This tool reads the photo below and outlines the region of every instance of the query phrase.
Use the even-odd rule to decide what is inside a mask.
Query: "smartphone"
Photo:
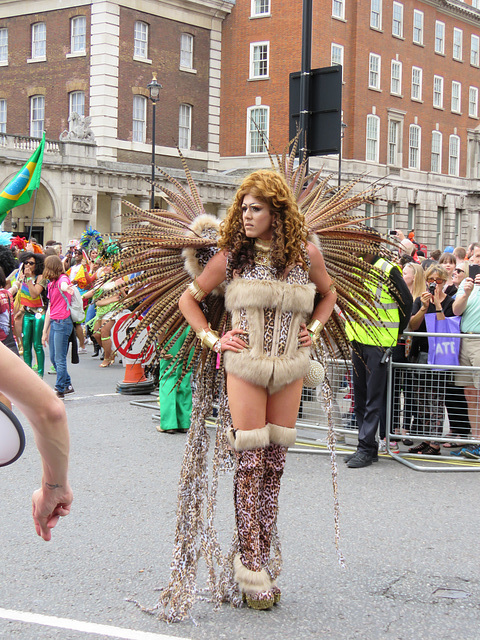
[[[468,266],[468,277],[473,278],[471,279],[475,280],[476,275],[480,274],[480,265],[474,264]]]
[[[395,230],[390,230],[389,233],[389,235],[394,236],[398,235],[397,234],[397,231]]]

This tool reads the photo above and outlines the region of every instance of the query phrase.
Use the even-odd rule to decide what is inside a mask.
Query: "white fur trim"
[[[270,439],[270,435],[268,426],[265,427],[251,430],[238,430],[230,429],[227,433],[227,437],[230,444],[236,451],[240,451],[251,450],[268,446]]]
[[[297,432],[296,428],[289,428],[278,425],[271,423],[266,423],[270,431],[270,443],[280,445],[288,448],[289,447],[294,445],[296,440]]]
[[[240,591],[249,594],[253,594],[269,590],[271,586],[271,580],[264,568],[260,571],[253,571],[248,569],[242,564],[240,554],[236,554],[234,561],[234,579],[238,584]]]
[[[271,280],[249,280],[241,278],[235,278],[227,287],[225,298],[225,303],[227,310],[232,311],[238,309],[258,309],[275,308],[285,312],[291,311],[309,316],[312,311],[316,288],[313,283],[303,285]]]
[[[218,235],[220,224],[219,219],[212,215],[208,214],[201,214],[195,218],[190,227],[190,231],[189,236],[198,236],[202,237],[204,231],[207,230],[212,229],[217,232]],[[203,269],[198,262],[196,256],[197,248],[184,248],[182,254],[185,260],[185,268],[192,278],[198,277],[202,273]]]
[[[322,249],[320,240],[317,234],[318,233],[313,232],[308,235],[307,240],[308,241],[310,242],[315,246],[321,251]]]

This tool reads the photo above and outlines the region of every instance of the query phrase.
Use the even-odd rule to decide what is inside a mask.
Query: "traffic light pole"
[[[308,173],[308,163],[309,151],[307,142],[308,138],[307,134],[309,125],[309,109],[308,111],[311,68],[312,32],[312,0],[303,0],[302,27],[302,52],[300,86],[300,103],[299,126],[301,134],[300,142],[299,157],[300,163],[306,161],[306,168]]]

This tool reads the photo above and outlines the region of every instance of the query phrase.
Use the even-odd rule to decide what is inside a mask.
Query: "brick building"
[[[155,73],[162,87],[156,109],[156,165],[172,168],[179,167],[178,145],[197,176],[204,200],[212,212],[223,211],[231,199],[232,179],[211,177],[219,161],[219,106],[222,21],[232,8],[232,0],[183,0],[173,3],[166,0],[139,0],[134,3],[120,0],[35,0],[0,1],[0,188],[4,187],[36,147],[44,129],[48,140],[35,212],[34,232],[42,240],[78,238],[88,224],[105,233],[119,228],[122,197],[145,207],[149,205],[150,185],[141,177],[151,175],[152,137],[152,107],[147,86]],[[23,232],[29,224],[32,207],[30,203],[14,209],[3,227]]]
[[[367,207],[367,214],[374,215],[395,212],[394,216],[381,218],[374,224],[381,230],[396,227],[408,230],[415,228],[417,238],[432,248],[463,244],[480,238],[480,3],[476,0],[399,0],[313,0],[312,68],[341,64],[343,68],[343,122],[342,181],[367,174],[369,178],[360,180],[359,188],[378,178],[384,178],[385,187],[373,206]],[[265,149],[260,131],[264,132],[277,151],[282,151],[288,142],[288,79],[291,72],[299,71],[301,66],[301,3],[288,0],[239,0],[225,21],[222,74],[220,142],[221,166],[228,170],[266,165]],[[330,156],[325,158],[311,158],[311,168],[324,166],[327,172],[338,172],[338,158]]]

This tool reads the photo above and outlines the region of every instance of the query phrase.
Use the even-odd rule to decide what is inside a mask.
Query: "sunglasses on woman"
[[[24,264],[27,265],[33,266],[35,265],[35,261],[25,261]]]
[[[457,268],[455,268],[454,271],[454,273],[464,273],[464,270]]]
[[[425,281],[429,284],[430,284],[434,282],[439,285],[444,283],[445,281],[445,280],[438,278],[429,278]]]

